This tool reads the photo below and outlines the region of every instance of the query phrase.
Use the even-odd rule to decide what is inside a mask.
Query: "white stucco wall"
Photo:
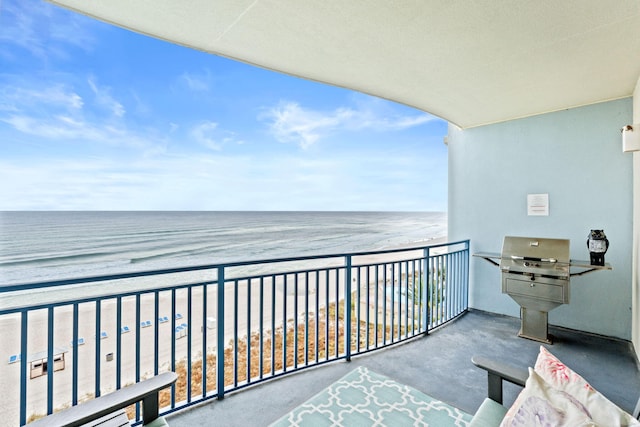
[[[632,120],[632,99],[628,98],[463,131],[449,126],[449,239],[454,240],[470,238],[472,252],[500,252],[504,235],[565,238],[571,239],[571,258],[576,259],[589,259],[585,241],[590,229],[604,229],[610,241],[610,247],[605,260],[613,265],[614,271],[597,272],[573,278],[571,286],[571,302],[549,312],[549,323],[630,340],[632,333],[632,285],[633,155],[622,153],[620,128]],[[474,308],[519,317],[519,307],[510,297],[501,293],[499,269],[480,258],[472,257],[470,264],[470,305]],[[551,215],[544,217],[527,216],[526,198],[528,193],[549,193]]]

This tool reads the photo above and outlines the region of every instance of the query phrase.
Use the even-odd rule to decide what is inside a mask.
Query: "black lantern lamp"
[[[587,244],[590,254],[590,261],[592,265],[605,266],[604,256],[609,246],[609,242],[603,230],[592,230],[588,236]]]

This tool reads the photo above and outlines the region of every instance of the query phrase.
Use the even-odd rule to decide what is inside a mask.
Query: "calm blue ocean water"
[[[408,213],[396,212],[0,212],[0,285],[163,268],[247,260],[373,250],[420,242],[424,243],[432,239],[447,236],[447,213],[433,212]]]

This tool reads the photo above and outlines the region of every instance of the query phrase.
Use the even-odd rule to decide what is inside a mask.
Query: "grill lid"
[[[505,236],[501,256],[500,267],[503,272],[528,273],[553,277],[568,277],[570,260],[569,239],[532,238],[525,237]]]

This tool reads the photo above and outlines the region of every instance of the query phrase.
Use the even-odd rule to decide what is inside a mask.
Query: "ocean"
[[[132,212],[63,211],[47,212],[34,211],[30,212],[0,212],[0,286],[5,285],[168,268],[251,260],[368,251],[415,244],[427,244],[431,240],[447,236],[447,215],[442,212],[171,212],[140,211]]]
[[[447,218],[444,212],[93,212],[35,212],[0,212],[0,285],[37,282],[69,278],[238,261],[376,250],[414,244],[426,244],[433,239],[447,236]]]

